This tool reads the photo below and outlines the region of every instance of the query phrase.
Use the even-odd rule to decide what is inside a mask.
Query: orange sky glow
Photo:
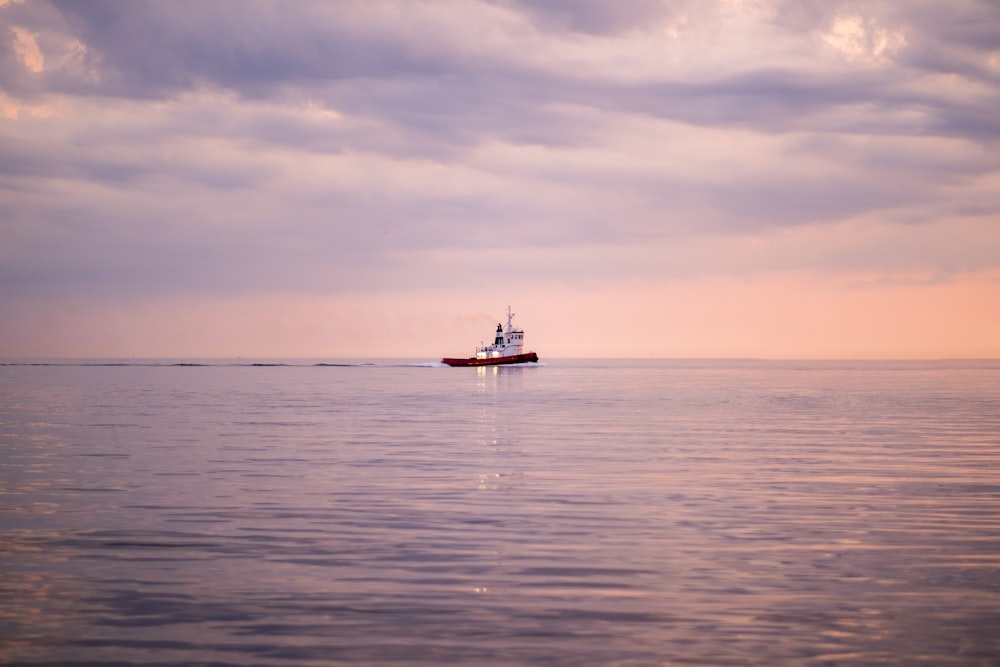
[[[521,294],[515,304],[515,321],[526,329],[527,347],[545,357],[737,357],[788,359],[1000,358],[1000,270],[937,283],[916,276],[909,284],[888,283],[876,276],[828,276],[805,273],[775,273],[740,279],[712,279],[585,290],[564,288]],[[488,310],[473,305],[483,294],[460,290],[444,290],[414,298],[404,293],[382,293],[344,298],[273,293],[235,299],[186,299],[125,304],[65,303],[21,327],[7,323],[7,340],[16,356],[110,357],[189,357],[426,358],[469,355],[503,317],[503,307]],[[497,291],[485,296],[500,304],[503,296]]]

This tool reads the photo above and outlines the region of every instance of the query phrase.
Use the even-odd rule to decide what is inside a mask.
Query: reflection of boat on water
[[[507,311],[507,325],[505,330],[498,322],[494,343],[486,346],[477,347],[475,356],[467,358],[442,358],[442,363],[452,366],[480,366],[514,364],[534,362],[538,362],[538,355],[533,352],[522,353],[524,334],[523,330],[515,329],[512,322],[513,314],[509,305]]]

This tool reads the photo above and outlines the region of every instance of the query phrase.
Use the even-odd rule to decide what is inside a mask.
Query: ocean
[[[150,360],[11,361],[0,365],[0,663],[48,665],[929,665],[1000,665],[1000,361],[545,360],[539,365],[453,369],[414,360],[338,361]]]

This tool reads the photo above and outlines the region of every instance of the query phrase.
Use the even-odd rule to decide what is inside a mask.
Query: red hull
[[[440,362],[455,367],[462,366],[476,366],[499,365],[514,364],[532,362],[537,362],[538,358],[537,354],[533,352],[508,356],[479,359],[475,357],[469,358],[443,358]]]

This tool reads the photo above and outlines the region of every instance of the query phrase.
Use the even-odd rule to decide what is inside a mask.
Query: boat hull
[[[537,354],[532,352],[520,354],[499,357],[485,358],[479,358],[475,357],[467,358],[443,358],[440,362],[450,366],[456,367],[467,366],[483,366],[502,365],[537,362],[538,358]]]

